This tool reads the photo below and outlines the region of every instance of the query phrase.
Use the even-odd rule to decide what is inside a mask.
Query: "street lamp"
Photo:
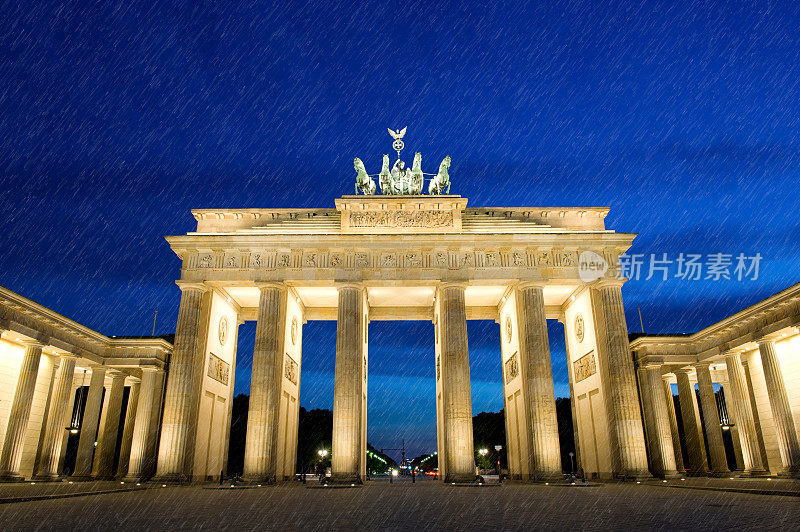
[[[567,454],[569,454],[571,462],[571,471],[574,475],[575,470],[574,463],[574,452],[570,452]]]
[[[489,451],[485,448],[483,448],[479,450],[479,454],[482,456],[486,456],[486,455],[488,452]]]
[[[328,452],[328,451],[324,449],[320,449],[319,451],[318,449],[318,455],[319,455],[321,459],[323,459],[327,456]]]

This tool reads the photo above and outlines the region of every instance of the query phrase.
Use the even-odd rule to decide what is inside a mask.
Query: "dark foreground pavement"
[[[800,497],[689,489],[676,489],[653,484],[605,484],[593,486],[553,486],[505,484],[501,486],[466,487],[441,485],[433,480],[415,483],[374,482],[354,488],[323,488],[312,485],[293,484],[259,488],[217,489],[213,486],[167,487],[156,486],[146,490],[27,502],[13,502],[0,505],[0,529],[174,529],[178,528],[315,530],[368,529],[426,530],[441,529],[626,529],[635,528],[688,529],[795,529],[800,520]]]

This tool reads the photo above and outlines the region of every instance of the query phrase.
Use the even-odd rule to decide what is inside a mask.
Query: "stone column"
[[[745,470],[745,466],[741,441],[741,437],[738,428],[738,423],[732,399],[731,398],[730,383],[726,381],[719,382],[726,414],[727,422],[729,426],[728,429],[731,437],[736,466],[732,471],[741,472]]]
[[[670,425],[670,430],[675,460],[676,468],[678,472],[683,473],[685,469],[680,442],[680,434],[678,428],[673,396],[669,375],[663,375],[662,380],[664,388],[665,403],[667,407],[667,413]]]
[[[38,372],[42,349],[42,344],[31,342],[26,344],[19,375],[11,408],[3,448],[0,457],[0,481],[13,481],[22,480],[19,471],[21,464],[25,433],[27,429]]]
[[[800,472],[800,447],[786,388],[776,351],[774,341],[766,339],[758,340],[759,351],[762,363],[768,397],[776,428],[778,445],[785,472],[795,473]]]
[[[232,411],[234,395],[234,390],[236,367],[238,352],[238,337],[239,327],[245,322],[241,317],[237,316],[237,320],[236,324],[233,328],[231,336],[231,340],[233,343],[233,357],[230,369],[230,391],[227,400],[227,414],[225,424],[226,427],[224,440],[222,466],[223,477],[228,476],[228,466],[230,434],[232,421]]]
[[[660,450],[654,418],[652,394],[650,392],[649,377],[646,366],[637,366],[636,371],[644,432],[647,451],[649,470],[656,476],[662,476],[661,469]]]
[[[550,480],[563,478],[561,463],[558,428],[545,308],[542,285],[525,283],[516,287],[516,311],[518,328],[520,361],[523,391],[526,402],[527,416],[530,422],[527,438],[531,443],[530,468],[532,480]]]
[[[191,480],[193,470],[197,419],[205,359],[205,350],[208,328],[208,312],[210,304],[210,293],[207,287],[200,283],[177,282],[182,292],[175,338],[174,350],[171,356],[159,449],[157,475],[162,482],[181,482]]]
[[[764,436],[761,429],[761,423],[754,391],[752,377],[747,357],[743,353],[740,358],[744,372],[746,388],[753,417],[758,444],[758,450],[761,457],[761,463],[766,471],[773,469],[769,465],[769,461],[764,440]]]
[[[287,288],[279,284],[260,285],[260,294],[256,334],[251,377],[251,385],[245,446],[244,469],[244,478],[249,481],[263,483],[275,482],[277,473],[280,396],[284,350],[286,313],[287,309]]]
[[[337,335],[335,371],[332,449],[331,457],[332,480],[338,482],[361,482],[362,451],[363,413],[363,374],[364,370],[363,335],[364,297],[363,288],[357,285],[343,285],[338,288]]]
[[[138,399],[140,391],[140,382],[137,378],[130,386],[123,431],[121,444],[119,461],[117,469],[117,476],[125,478],[128,472],[136,413],[138,406]]]
[[[71,354],[61,356],[56,378],[56,387],[52,396],[50,408],[47,417],[47,426],[36,478],[43,480],[58,478],[58,470],[65,430],[69,422],[71,397],[73,379],[77,357]]]
[[[444,284],[439,289],[441,351],[444,441],[447,462],[445,472],[444,482],[472,482],[475,478],[475,469],[472,422],[471,394],[465,300],[465,286],[461,284]]]
[[[73,477],[78,480],[91,479],[92,472],[93,458],[95,451],[95,444],[103,399],[104,383],[106,369],[102,366],[92,366],[91,378],[82,420],[75,466]]]
[[[125,375],[119,371],[111,370],[112,383],[108,399],[108,404],[102,434],[97,449],[98,456],[95,474],[98,479],[115,479],[114,468],[114,460],[120,421],[124,389]]]
[[[648,380],[647,385],[651,400],[655,443],[654,448],[656,455],[654,463],[658,475],[664,477],[673,477],[677,474],[669,414],[669,410],[664,392],[661,367],[647,367]]]
[[[573,430],[573,439],[575,450],[575,457],[574,472],[579,473],[582,469],[582,457],[580,449],[581,441],[581,436],[579,428],[577,412],[577,397],[574,390],[574,372],[572,360],[572,356],[569,349],[569,339],[567,336],[567,327],[563,313],[559,319],[564,327],[564,337],[567,358],[567,362],[569,386],[571,415]]]
[[[749,392],[743,366],[739,355],[730,351],[725,357],[726,367],[729,381],[730,401],[725,400],[730,410],[734,411],[744,463],[745,472],[760,473],[766,471],[762,462],[752,409],[749,398]]]
[[[609,429],[609,439],[612,461],[612,474],[616,477],[645,477],[649,475],[644,434],[632,355],[629,347],[628,334],[621,293],[621,281],[610,279],[595,281],[591,294],[593,315],[597,333],[598,356],[603,380],[603,390]]]
[[[727,475],[729,471],[723,440],[719,414],[708,362],[695,364],[701,405],[703,411],[704,427],[710,455],[710,473],[715,476]]]
[[[154,459],[153,452],[148,456],[148,441],[154,441],[158,432],[157,422],[159,414],[156,410],[156,405],[160,405],[162,387],[158,384],[162,381],[162,371],[156,368],[144,367],[142,371],[142,375],[135,414],[128,467],[125,480],[134,481],[142,479],[145,469],[145,463]]]
[[[701,426],[694,387],[689,377],[690,369],[680,369],[675,372],[677,379],[680,406],[688,456],[685,461],[691,475],[703,475],[707,472],[705,447],[701,431]]]

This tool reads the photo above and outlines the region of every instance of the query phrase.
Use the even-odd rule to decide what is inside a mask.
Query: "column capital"
[[[36,339],[20,339],[20,343],[21,343],[27,348],[37,348],[42,349],[45,345],[45,343]]]
[[[211,288],[202,282],[187,281],[181,280],[177,280],[176,284],[182,292],[190,290],[198,290],[202,292],[206,292],[211,290]]]
[[[520,281],[515,286],[516,289],[521,290],[529,288],[536,288],[543,289],[548,283],[545,281]]]
[[[288,287],[284,283],[280,282],[256,282],[255,285],[259,290],[270,289],[287,290]]]
[[[692,374],[695,370],[695,366],[690,366],[688,367],[683,367],[674,369],[673,371],[676,375],[680,373],[687,375],[687,376]]]
[[[598,289],[609,288],[621,288],[628,278],[603,277],[587,283],[590,288]]]
[[[709,369],[711,365],[711,361],[699,361],[692,365],[697,369],[704,368]]]
[[[348,288],[356,289],[360,291],[364,291],[365,287],[362,283],[352,282],[337,282],[333,284],[338,291]]]
[[[113,379],[123,378],[123,379],[128,376],[122,371],[118,369],[112,368],[107,368],[106,371],[108,376],[109,376]]]
[[[726,370],[729,369],[730,364],[737,362],[744,364],[744,357],[741,356],[741,352],[731,350],[724,353],[724,359],[726,367]]]
[[[764,337],[758,338],[755,340],[758,346],[760,347],[763,345],[770,345],[774,346],[775,342],[775,338],[768,337]]]
[[[440,290],[443,290],[447,288],[461,288],[465,289],[468,285],[468,281],[445,281],[447,282],[442,282],[436,287]]]

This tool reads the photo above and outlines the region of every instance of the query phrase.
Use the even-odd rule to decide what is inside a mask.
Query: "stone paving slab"
[[[129,483],[124,483],[117,481],[68,482],[43,482],[29,481],[27,482],[0,483],[0,504],[62,498],[66,498],[108,493],[146,489],[145,486]]]
[[[148,490],[0,505],[0,530],[37,528],[106,530],[191,528],[199,529],[362,530],[537,529],[558,530],[568,528],[587,530],[653,529],[795,529],[800,519],[800,508],[795,497],[771,496],[688,489],[671,489],[649,484],[605,484],[589,489],[535,485],[505,485],[494,488],[447,486],[434,482],[414,483],[367,483],[362,488],[336,490],[306,489],[298,483],[253,489],[212,490],[201,487],[155,487]]]
[[[648,481],[647,484],[656,485],[660,484],[665,487],[733,492],[759,494],[764,495],[779,495],[800,497],[800,480],[776,477],[750,478],[731,477],[721,478],[690,477],[682,479],[672,479],[665,481]]]

